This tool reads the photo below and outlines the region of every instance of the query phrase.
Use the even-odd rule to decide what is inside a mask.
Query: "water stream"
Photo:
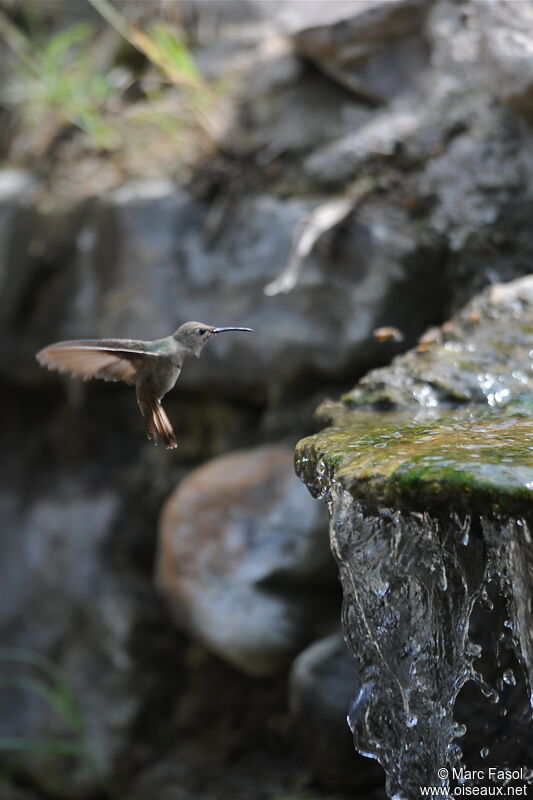
[[[528,708],[525,720],[509,719],[510,699],[503,703],[503,688],[523,693],[513,704],[525,709],[533,675],[531,616],[532,546],[527,520],[490,517],[460,518],[453,514],[446,517],[381,508],[377,514],[368,514],[349,493],[336,486],[331,495],[331,540],[344,591],[343,625],[357,664],[359,690],[348,715],[358,750],[379,760],[386,770],[388,795],[397,798],[419,798],[421,786],[453,784],[453,770],[480,768],[476,749],[489,767],[527,767],[532,764],[525,728],[532,718]],[[469,680],[475,684],[483,705],[498,705],[498,711],[491,727],[486,725],[469,741],[470,708],[465,723],[459,721],[454,710],[458,696]],[[502,630],[488,609],[488,586],[500,596],[508,613]],[[478,666],[485,650],[493,651],[496,638],[503,655],[490,662],[491,675],[484,675]],[[470,628],[474,608],[484,600],[487,611],[473,638]],[[514,655],[514,669],[507,666],[509,647]],[[497,732],[504,742],[494,742]]]

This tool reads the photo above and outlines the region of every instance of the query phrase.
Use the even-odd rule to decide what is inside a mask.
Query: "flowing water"
[[[472,680],[488,704],[499,705],[505,719],[501,690],[516,684],[515,672],[496,656],[487,679],[477,666],[486,649],[492,650],[493,633],[499,635],[509,632],[504,648],[514,648],[522,693],[532,685],[533,674],[531,617],[532,547],[529,528],[524,519],[474,518],[443,517],[381,509],[377,515],[364,514],[361,505],[346,492],[336,488],[331,499],[331,539],[344,590],[343,624],[357,663],[359,690],[348,715],[358,750],[379,760],[386,770],[390,797],[420,797],[419,787],[449,782],[441,768],[474,768],[471,762],[463,760],[463,741],[468,739],[468,726],[459,722],[455,713],[456,700],[465,683]],[[489,611],[475,641],[469,630],[475,604],[483,601],[490,585],[504,600],[508,613],[504,630],[492,625]],[[515,730],[505,732],[514,745],[505,762],[489,760],[494,766],[529,767],[524,727],[515,722]],[[489,728],[476,737],[484,758],[488,758],[496,730]],[[528,706],[527,695],[517,705]]]

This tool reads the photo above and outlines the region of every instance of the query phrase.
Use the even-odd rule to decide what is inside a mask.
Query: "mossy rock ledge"
[[[433,330],[417,349],[398,357],[391,366],[372,371],[338,403],[324,403],[318,410],[319,419],[331,422],[330,426],[298,443],[295,457],[296,471],[314,495],[328,495],[333,484],[338,484],[371,509],[387,506],[412,511],[458,509],[468,512],[522,515],[533,509],[533,278],[529,277],[487,289],[444,326]]]

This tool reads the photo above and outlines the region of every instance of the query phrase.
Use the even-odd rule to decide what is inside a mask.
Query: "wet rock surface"
[[[220,457],[191,473],[167,501],[162,513],[157,568],[157,582],[177,623],[210,649],[247,674],[261,676],[275,673],[288,664],[296,651],[335,616],[336,593],[322,507],[311,499],[294,475],[292,449],[281,446],[270,446]]]
[[[533,451],[529,443],[533,434],[532,403],[530,397],[525,404],[516,403],[506,410],[471,408],[459,411],[421,412],[417,414],[388,412],[374,413],[361,411],[345,415],[341,426],[328,429],[317,437],[299,444],[298,467],[311,486],[317,463],[321,460],[323,471],[331,473],[340,484],[359,499],[375,506],[388,505],[412,509],[436,509],[449,506],[452,501],[468,512],[486,510],[502,513],[519,513],[530,506],[533,462]]]
[[[330,535],[344,590],[343,626],[357,661],[357,689],[350,712],[350,723],[359,751],[376,757],[387,771],[387,790],[393,796],[417,798],[420,785],[449,785],[437,771],[443,764],[471,769],[473,765],[525,769],[524,786],[531,779],[530,724],[530,690],[533,668],[529,600],[533,579],[533,554],[530,535],[533,479],[533,432],[530,378],[531,278],[493,287],[411,352],[401,356],[389,367],[370,374],[338,404],[326,404],[321,411],[334,425],[297,445],[296,468],[313,493],[327,498],[331,514]],[[480,716],[481,696],[498,710]],[[400,410],[375,411],[396,406]],[[487,613],[479,615],[480,603]]]
[[[533,377],[531,369],[531,344],[533,289],[533,278],[529,276],[506,284],[496,284],[475,299],[442,326],[433,328],[422,337],[414,350],[394,360],[390,367],[369,372],[353,390],[343,396],[343,403],[349,408],[368,407],[389,409],[420,406],[428,408],[469,403],[482,403],[494,408],[501,407],[523,394],[531,394],[533,387]]]

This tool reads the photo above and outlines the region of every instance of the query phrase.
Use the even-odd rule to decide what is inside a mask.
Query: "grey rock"
[[[427,51],[422,34],[427,4],[418,0],[366,0],[366,2],[308,4],[308,13],[293,17],[289,26],[296,52],[315,61],[324,72],[357,94],[374,102],[382,102],[402,93],[420,90],[427,61]]]
[[[232,152],[252,154],[259,166],[268,169],[279,169],[279,163],[275,160],[304,155],[342,135],[361,119],[365,119],[368,112],[329,79],[307,68],[291,51],[287,51],[274,41],[263,56],[254,54],[254,62],[246,65],[247,77],[241,92],[241,106],[234,123],[225,139],[225,146]]]
[[[174,620],[212,651],[247,674],[258,676],[273,674],[283,668],[316,628],[326,620],[330,609],[325,591],[331,578],[332,564],[325,535],[323,509],[308,497],[294,476],[291,449],[280,446],[267,446],[217,458],[190,474],[167,501],[161,519],[157,565],[157,582],[166,599]]]
[[[423,108],[412,108],[402,103],[383,112],[373,114],[360,124],[356,130],[333,143],[317,149],[309,156],[305,163],[305,168],[313,179],[321,184],[336,184],[353,180],[364,162],[377,157],[391,156],[397,145],[421,130],[425,124],[426,114]]]
[[[441,404],[485,403],[493,407],[505,405],[522,394],[533,391],[533,377],[531,373],[531,344],[528,331],[532,312],[533,292],[533,276],[529,275],[506,284],[496,284],[475,298],[460,312],[440,328],[434,328],[421,341],[416,349],[396,358],[387,368],[370,371],[352,391],[344,395],[345,402],[352,407],[373,405],[388,408],[412,406],[436,407]]]
[[[381,770],[362,758],[355,750],[352,735],[347,722],[348,711],[357,691],[356,668],[354,660],[341,634],[335,633],[310,645],[295,660],[291,669],[289,690],[291,717],[294,736],[303,751],[315,777],[321,784],[333,787],[350,787],[368,790],[370,786],[379,785],[383,779]]]
[[[515,111],[529,120],[533,120],[533,6],[526,2],[517,3],[510,0],[493,0],[489,2],[474,0],[474,10],[481,32],[481,52],[488,69],[488,82],[495,95]]]
[[[443,153],[429,161],[420,179],[420,189],[423,194],[437,198],[431,217],[431,223],[437,231],[446,233],[453,250],[460,251],[477,232],[489,230],[497,224],[503,210],[508,204],[515,193],[523,192],[533,173],[533,147],[529,137],[516,128],[512,128],[505,116],[497,117],[488,104],[483,108],[478,108],[475,118],[464,133],[458,133]]]
[[[132,686],[133,664],[128,651],[128,643],[137,610],[137,601],[132,586],[114,576],[105,562],[103,547],[117,511],[117,496],[109,491],[90,492],[72,482],[64,481],[56,490],[47,492],[34,502],[22,503],[20,497],[5,489],[0,497],[3,525],[0,539],[1,561],[0,578],[4,599],[0,613],[0,628],[3,646],[0,656],[0,668],[3,684],[0,690],[0,736],[42,741],[42,747],[24,756],[24,771],[35,783],[49,791],[64,791],[71,797],[92,788],[109,775],[141,701]],[[61,670],[80,721],[79,725],[70,723],[68,716],[33,687],[58,687],[56,679],[32,664],[33,658],[46,657],[53,667]],[[69,763],[67,776],[64,757],[53,753],[55,742],[65,742],[79,749]]]

